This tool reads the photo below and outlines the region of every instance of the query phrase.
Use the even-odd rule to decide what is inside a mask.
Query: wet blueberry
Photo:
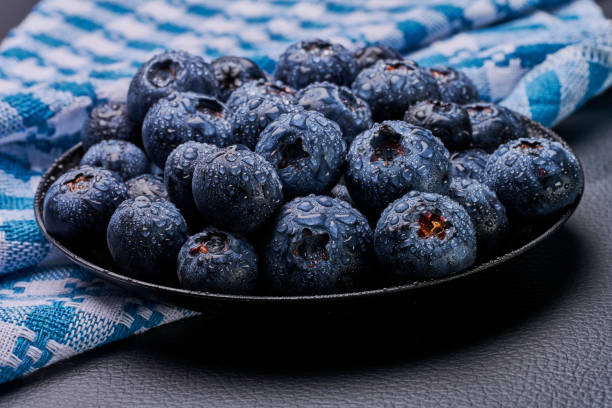
[[[451,178],[471,178],[481,182],[484,182],[485,170],[489,156],[490,155],[483,150],[479,149],[470,149],[453,153],[450,158],[452,166],[451,169]]]
[[[360,48],[354,52],[354,57],[356,61],[358,71],[360,71],[375,64],[377,61],[390,59],[399,60],[403,58],[400,53],[393,48],[382,44],[373,44]]]
[[[468,146],[471,140],[471,125],[469,117],[466,111],[458,104],[436,100],[428,100],[419,102],[409,107],[404,116],[404,121],[423,127],[431,131],[433,135],[441,139],[445,146],[450,150],[455,150],[464,148]]]
[[[471,146],[482,149],[488,152],[492,152],[501,144],[513,139],[516,139],[527,136],[526,129],[522,119],[510,110],[502,106],[487,102],[479,102],[466,105],[464,107],[468,113],[472,127],[472,139]]]
[[[82,132],[82,140],[85,150],[103,140],[117,139],[127,141],[137,145],[140,144],[140,131],[128,117],[127,112],[127,104],[119,102],[108,102],[95,107],[90,113],[84,124]]]
[[[265,79],[265,73],[258,67],[256,63],[246,58],[234,56],[223,56],[212,61],[211,63],[219,88],[219,99],[223,101],[227,100],[230,96],[232,92],[250,80]]]
[[[467,75],[462,72],[446,66],[437,66],[429,69],[429,71],[438,83],[440,90],[440,96],[443,101],[452,102],[459,104],[465,104],[479,101],[480,98],[478,89]]]
[[[350,194],[345,184],[338,183],[330,190],[329,195],[329,196],[345,201],[354,207],[356,206],[350,195]]]
[[[294,102],[294,98],[296,91],[292,88],[284,84],[280,81],[270,81],[262,79],[250,81],[233,91],[226,104],[231,110],[235,111],[244,103],[251,99],[262,97],[281,98],[286,104],[290,104]]]
[[[143,151],[135,145],[129,142],[122,140],[104,140],[90,147],[81,159],[79,164],[105,168],[118,174],[123,180],[127,180],[141,174],[148,172],[150,168],[150,164],[149,160]]]
[[[153,200],[160,199],[167,199],[168,195],[165,189],[163,179],[152,174],[143,174],[126,181],[128,193],[128,198],[135,198],[142,195],[146,196]]]

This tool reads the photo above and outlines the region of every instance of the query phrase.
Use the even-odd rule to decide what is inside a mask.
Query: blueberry
[[[450,166],[449,153],[440,140],[432,135],[429,130],[400,121],[385,121],[358,135],[349,149],[346,179],[348,190],[360,209],[369,215],[377,215],[391,202],[412,190],[440,193],[446,193],[448,187]]]
[[[521,216],[545,216],[556,212],[574,203],[583,187],[581,166],[576,157],[560,143],[541,138],[522,138],[517,140],[513,140],[502,145],[491,155],[487,163],[485,173],[485,181],[496,193],[508,212]]]
[[[128,276],[142,280],[156,282],[164,282],[170,280],[176,268],[176,261],[179,250],[188,237],[186,224],[180,213],[172,203],[166,200],[152,200],[144,195],[124,201],[113,214],[108,224],[107,235],[107,243],[112,257],[121,271]]]
[[[345,184],[338,183],[330,190],[329,195],[329,196],[345,201],[354,207],[355,205]]]
[[[190,237],[181,248],[178,257],[178,277],[182,287],[186,289],[207,292],[233,294],[251,294],[255,291],[258,275],[257,265],[258,261],[257,256],[252,246],[245,240],[211,227],[209,227]]]
[[[354,52],[354,57],[356,61],[358,71],[360,71],[375,64],[377,61],[390,59],[401,60],[402,58],[401,54],[393,48],[390,47],[383,44],[372,44],[359,49]]]
[[[234,136],[238,141],[238,143],[245,145],[250,149],[254,149],[259,139],[261,132],[272,122],[285,113],[291,113],[303,111],[302,107],[282,97],[256,97],[246,101],[235,110],[233,128]]]
[[[472,127],[472,139],[471,146],[483,149],[489,153],[493,151],[501,144],[513,139],[521,138],[528,136],[523,120],[510,110],[502,106],[487,102],[479,102],[463,106],[469,114]]]
[[[233,92],[227,101],[227,107],[234,111],[238,109],[241,105],[249,100],[259,97],[264,97],[281,98],[286,104],[290,104],[294,102],[294,98],[296,91],[279,81],[270,81],[262,79],[247,82]]]
[[[370,110],[367,104],[362,100],[355,97],[349,88],[326,82],[318,82],[309,85],[298,92],[296,96],[296,103],[302,106],[307,110],[317,111],[338,124],[342,131],[343,137],[349,145],[356,135],[371,127],[372,123]]]
[[[154,163],[161,168],[165,167],[165,162],[171,151],[179,145],[190,140],[217,145],[223,147],[237,143],[237,138],[233,137],[231,124],[232,113],[220,102],[213,98],[200,94],[186,92],[184,93],[174,93],[160,100],[151,107],[144,120],[142,131],[143,144],[147,153]]]
[[[165,188],[163,179],[152,174],[143,174],[126,181],[126,183],[128,194],[128,198],[135,198],[142,195],[149,197],[152,200],[163,199],[167,199],[168,195]]]
[[[265,73],[259,68],[257,64],[249,59],[235,56],[223,56],[215,60],[211,63],[219,88],[219,99],[223,101],[227,100],[230,96],[232,92],[250,80],[265,79]]]
[[[392,280],[397,283],[406,283],[416,280],[423,280],[442,277],[456,273],[467,268],[473,264],[476,254],[476,234],[468,213],[463,207],[445,195],[412,191],[389,205],[383,212],[374,232],[374,247],[379,261],[390,275]]]
[[[470,149],[453,153],[450,158],[452,167],[451,168],[451,178],[471,178],[481,182],[484,182],[485,168],[490,155],[483,150],[479,149]]]
[[[101,167],[116,172],[123,180],[127,180],[141,174],[148,172],[150,168],[150,164],[149,160],[143,151],[135,145],[129,142],[122,140],[104,140],[90,147],[81,159],[80,164],[96,167]]]
[[[212,67],[199,56],[192,55],[184,51],[167,50],[153,57],[141,66],[131,81],[128,92],[127,101],[128,113],[131,119],[137,123],[141,123],[150,107],[159,99],[168,95],[174,91],[190,91],[215,96],[218,92],[218,87]]]
[[[317,112],[307,111],[281,115],[277,120],[268,125],[261,135],[255,151],[268,161],[276,170],[282,182],[284,195],[288,198],[313,193],[322,193],[332,188],[340,177],[346,154],[346,145],[342,138],[342,134],[338,125]]]
[[[281,182],[273,167],[259,155],[250,151],[243,146],[231,146],[224,149],[220,149],[199,161],[195,168],[192,183],[192,191],[195,202],[203,219],[213,225],[226,231],[246,234],[260,227],[281,205],[283,201],[282,187]]]
[[[419,101],[429,99],[439,99],[440,95],[437,83],[431,74],[425,69],[419,67],[413,60],[385,60],[378,62],[372,66],[361,71],[357,76],[352,85],[353,93],[368,103],[372,112],[372,117],[375,122],[391,119],[402,119],[405,112],[409,106]]]
[[[170,200],[176,205],[190,225],[199,223],[200,219],[199,212],[194,201],[192,193],[192,180],[195,167],[197,163],[205,157],[215,152],[218,149],[213,145],[191,141],[189,141],[180,145],[171,152],[166,162],[164,173],[164,183]]]
[[[118,205],[127,198],[127,190],[125,185],[116,174],[101,168],[82,166],[68,171],[57,179],[49,188],[45,196],[43,207],[43,213],[45,226],[49,233],[60,238],[69,239],[89,238],[102,239],[109,220]]]
[[[325,196],[311,195],[295,199],[284,206],[275,221],[275,225],[270,239],[265,246],[262,269],[263,278],[270,291],[281,294],[302,295],[323,294],[352,291],[363,287],[372,255],[371,247],[372,232],[365,217],[344,201]]]
[[[429,69],[439,86],[440,92],[440,96],[443,101],[452,102],[459,104],[463,104],[475,102],[480,100],[479,92],[477,88],[470,78],[465,74],[450,67],[442,66],[437,66]]]
[[[419,102],[409,107],[404,116],[404,121],[423,127],[431,131],[433,135],[441,139],[445,146],[450,150],[455,150],[464,148],[468,146],[471,140],[471,125],[469,117],[467,113],[461,106],[454,103],[435,100],[428,100]]]
[[[275,78],[282,81],[295,89],[301,89],[314,82],[321,82],[325,81],[347,86],[351,84],[357,72],[356,62],[351,52],[342,45],[319,39],[301,41],[288,47],[278,60],[275,72]]]
[[[108,102],[100,105],[94,108],[90,113],[84,124],[82,134],[82,140],[85,150],[103,140],[116,139],[128,141],[137,145],[140,144],[140,131],[128,117],[127,112],[127,104],[119,102]]]
[[[476,233],[479,253],[488,255],[492,253],[500,247],[508,231],[508,220],[505,209],[494,192],[485,185],[473,179],[461,179],[457,178],[451,180],[448,196],[464,207],[471,219]]]

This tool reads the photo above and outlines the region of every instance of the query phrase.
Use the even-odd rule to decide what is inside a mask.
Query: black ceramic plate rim
[[[81,148],[82,144],[78,143],[58,158],[41,178],[34,199],[34,205],[35,217],[39,227],[50,243],[71,260],[106,280],[141,291],[145,289],[152,294],[178,295],[201,300],[237,302],[284,303],[295,303],[365,298],[396,294],[439,285],[467,277],[501,264],[522,254],[546,239],[560,228],[571,216],[581,200],[584,189],[584,176],[581,165],[580,177],[582,181],[582,187],[575,202],[567,208],[555,223],[535,238],[522,246],[500,256],[464,271],[445,277],[423,281],[418,281],[403,285],[360,291],[332,294],[300,296],[236,295],[194,291],[156,284],[131,278],[100,267],[78,256],[49,234],[44,225],[42,211],[46,191],[45,187],[55,169]],[[541,132],[545,133],[547,137],[561,143],[569,150],[573,152],[570,146],[553,131],[528,118],[522,117],[528,127],[536,128]]]

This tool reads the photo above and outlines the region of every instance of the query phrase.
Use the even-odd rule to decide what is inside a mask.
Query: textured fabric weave
[[[592,0],[496,0],[330,1],[122,0],[43,0],[0,46],[0,382],[6,382],[64,358],[174,320],[189,316],[194,312],[133,297],[68,263],[51,248],[36,226],[32,208],[34,191],[41,176],[52,160],[78,140],[81,126],[90,108],[102,100],[124,100],[130,77],[144,60],[163,48],[181,48],[210,59],[226,53],[250,57],[271,73],[277,56],[291,43],[304,38],[322,37],[338,41],[353,49],[365,43],[384,42],[424,65],[447,64],[464,70],[475,82],[484,98],[501,103],[547,125],[555,124],[612,83],[612,27]]]

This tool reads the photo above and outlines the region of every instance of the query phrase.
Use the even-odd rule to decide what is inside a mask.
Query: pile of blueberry
[[[448,67],[423,68],[381,44],[350,52],[344,47],[321,39],[292,44],[279,58],[273,78],[247,58],[228,56],[209,62],[183,51],[165,51],[144,63],[132,80],[126,102],[106,103],[92,109],[81,136],[86,151],[79,166],[65,173],[50,186],[44,201],[44,221],[49,232],[64,241],[106,247],[123,274],[147,281],[164,282],[175,273],[183,288],[218,293],[324,294],[357,290],[376,284],[404,283],[441,277],[467,269],[480,256],[493,256],[503,244],[511,221],[551,215],[573,203],[582,187],[579,161],[561,144],[547,139],[529,137],[523,119],[504,107],[480,101],[477,89],[466,75]]]

